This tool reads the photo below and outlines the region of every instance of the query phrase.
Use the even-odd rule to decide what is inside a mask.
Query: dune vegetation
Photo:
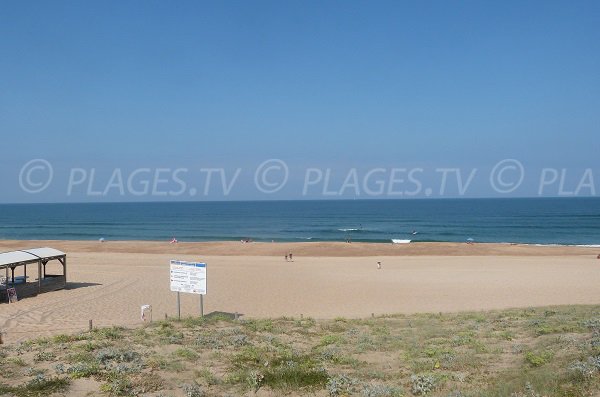
[[[132,329],[116,327],[95,329],[90,332],[41,338],[20,343],[0,346],[0,395],[23,397],[56,395],[109,396],[304,396],[356,396],[373,397],[396,396],[510,396],[519,397],[552,396],[589,396],[600,390],[600,306],[563,306],[553,307],[447,314],[392,315],[361,319],[316,320],[309,318],[235,319],[225,314],[214,314],[201,318],[171,319]]]

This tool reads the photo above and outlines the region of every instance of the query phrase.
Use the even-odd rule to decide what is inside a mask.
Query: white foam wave
[[[392,243],[397,244],[407,244],[411,242],[411,240],[399,239],[391,239]]]

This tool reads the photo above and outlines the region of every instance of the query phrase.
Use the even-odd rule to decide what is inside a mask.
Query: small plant
[[[589,364],[594,367],[597,371],[600,371],[600,356],[593,356],[588,358],[588,364]]]
[[[453,391],[446,396],[449,397],[465,397],[463,393],[460,391]]]
[[[330,397],[336,397],[341,396],[348,395],[354,392],[358,382],[354,379],[348,376],[344,375],[336,375],[328,378],[326,386],[327,391]]]
[[[321,345],[324,346],[335,344],[340,344],[344,343],[344,339],[341,335],[335,334],[328,334],[330,335],[326,335],[321,338]]]
[[[306,329],[314,327],[316,325],[316,321],[312,318],[303,318],[299,320],[296,320],[295,324],[298,326],[303,328]]]
[[[207,323],[207,321],[205,317],[188,317],[182,320],[182,321],[185,327],[188,328],[192,328],[203,325]]]
[[[317,364],[311,356],[293,353],[274,358],[264,370],[264,383],[270,387],[275,389],[304,388],[320,388],[325,386],[328,379],[327,373],[324,368],[317,366]]]
[[[77,339],[75,336],[73,336],[65,334],[61,334],[53,337],[52,340],[56,343],[66,343],[71,342]]]
[[[244,346],[249,344],[249,343],[247,335],[243,334],[238,334],[231,336],[230,341],[232,345],[237,346]]]
[[[34,376],[36,377],[41,376],[43,377],[46,370],[44,369],[29,367],[25,372],[27,376]]]
[[[596,371],[594,367],[585,362],[580,361],[576,361],[570,365],[568,369],[572,372],[576,379],[581,380],[587,380],[591,379]]]
[[[113,372],[117,374],[124,374],[137,373],[141,372],[142,368],[142,365],[138,363],[131,364],[129,363],[117,363],[119,364],[114,364],[107,368],[109,369]]]
[[[349,337],[355,337],[359,335],[360,333],[359,329],[355,328],[351,328],[346,331],[346,335]]]
[[[212,335],[199,335],[196,340],[195,344],[200,347],[210,348],[211,349],[216,350],[224,348],[224,344],[216,337]]]
[[[85,352],[91,352],[99,348],[100,344],[98,342],[92,341],[87,341],[84,343],[76,346],[76,347],[81,350]]]
[[[64,378],[45,378],[43,375],[39,375],[19,388],[22,392],[17,392],[16,395],[39,396],[46,396],[55,393],[65,392],[68,388],[69,384],[69,380]]]
[[[322,360],[332,362],[339,362],[341,358],[342,354],[340,348],[336,346],[327,346],[321,350],[321,354],[320,355]]]
[[[588,357],[587,361],[577,361],[571,364],[568,369],[574,374],[576,378],[581,379],[591,379],[594,375],[596,373],[600,371],[600,356],[591,356],[593,357]]]
[[[14,387],[4,385],[0,383],[0,395],[4,396],[43,397],[59,393],[64,393],[68,390],[69,384],[69,380],[64,378],[45,378],[42,374],[22,385]]]
[[[586,327],[590,329],[600,329],[600,318],[593,318],[591,319],[587,319],[582,321],[581,324],[584,327]]]
[[[40,351],[34,356],[34,362],[48,361],[52,361],[56,358],[55,354],[54,354],[50,352]]]
[[[126,378],[122,376],[115,375],[111,375],[107,383],[103,384],[100,388],[101,391],[115,396],[126,396],[131,395],[132,390],[132,386],[130,381]]]
[[[434,390],[436,383],[436,379],[431,375],[411,375],[411,382],[412,386],[411,389],[413,394],[418,395],[424,395],[429,393]]]
[[[98,364],[94,363],[84,362],[80,362],[73,365],[67,369],[67,373],[74,379],[82,378],[86,378],[99,373],[100,369]]]
[[[598,336],[594,335],[594,336],[589,342],[590,345],[594,351],[599,352],[600,352],[600,336]]]
[[[361,397],[402,397],[402,390],[399,388],[386,385],[382,384],[376,384],[372,385],[368,384],[370,385],[365,385],[361,393]]]
[[[166,368],[168,363],[166,359],[160,356],[156,355],[152,355],[145,360],[145,365],[153,370],[164,369]]]
[[[461,346],[469,344],[473,342],[473,337],[469,334],[461,334],[454,336],[452,340],[452,345],[455,346]]]
[[[511,397],[541,397],[535,390],[531,384],[532,383],[527,382],[525,385],[525,389],[524,392],[520,392],[511,394]]]
[[[265,377],[260,373],[255,371],[251,371],[248,376],[247,379],[247,383],[251,389],[255,392],[257,392],[263,384]]]
[[[204,397],[205,395],[204,391],[200,385],[194,382],[193,384],[183,384],[182,388],[183,388],[186,397]]]
[[[164,379],[157,374],[151,373],[146,373],[134,376],[131,381],[132,389],[132,394],[135,396],[143,396],[152,395],[147,393],[156,392],[160,390],[164,387],[165,383]]]
[[[198,358],[198,354],[192,350],[184,348],[178,348],[173,354],[184,359],[192,361],[197,359]]]
[[[246,320],[242,322],[247,328],[255,332],[273,332],[274,328],[273,321],[269,319],[253,319],[251,320]]]
[[[198,371],[195,371],[195,375],[199,378],[203,378],[206,383],[206,384],[210,386],[219,384],[219,380],[209,369],[205,368],[202,369]]]
[[[530,352],[525,353],[525,361],[529,364],[534,367],[539,367],[548,363],[552,358],[554,354],[550,351],[543,351],[538,353]]]
[[[512,341],[514,338],[514,336],[512,332],[508,331],[503,331],[499,333],[499,337],[504,340],[508,341]]]
[[[15,366],[23,367],[27,365],[25,361],[20,357],[9,357],[5,359],[5,363],[7,364],[11,364]]]
[[[100,338],[103,339],[115,340],[120,338],[121,337],[124,330],[124,328],[122,327],[118,327],[114,326],[116,327],[102,328],[94,328],[92,331],[92,335]]]
[[[113,348],[105,348],[98,351],[95,355],[96,360],[105,365],[113,361],[121,363],[122,362],[131,362],[139,360],[139,354],[135,352],[131,351],[121,350]]]

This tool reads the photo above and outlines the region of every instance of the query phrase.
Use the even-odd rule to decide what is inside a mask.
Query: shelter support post
[[[67,260],[66,255],[62,258],[61,262],[63,266],[63,273],[65,285],[66,287],[67,279]]]
[[[42,275],[42,264],[41,260],[39,261],[38,262],[38,293],[41,293]]]

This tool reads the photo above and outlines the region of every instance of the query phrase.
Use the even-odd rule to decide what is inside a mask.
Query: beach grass
[[[133,396],[179,396],[300,395],[381,397],[390,396],[512,396],[516,397],[557,396],[587,396],[600,390],[600,306],[561,306],[452,314],[391,315],[362,319],[315,320],[310,318],[292,318],[235,320],[225,316],[160,321],[135,329],[116,327],[95,329],[91,332],[53,336],[0,347],[0,358],[4,364],[0,376],[0,395],[23,396],[71,395],[69,390],[87,379],[88,395]]]

